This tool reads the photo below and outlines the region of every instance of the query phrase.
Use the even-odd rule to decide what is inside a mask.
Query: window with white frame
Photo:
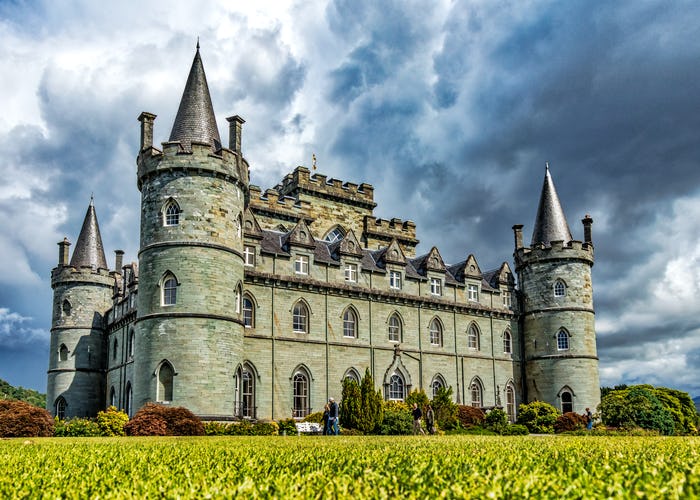
[[[431,385],[432,393],[432,397],[435,398],[438,394],[441,388],[442,389],[446,387],[446,385],[444,379],[439,375],[434,378],[434,379]]]
[[[402,276],[400,271],[390,271],[390,287],[391,289],[400,290],[402,287]]]
[[[309,389],[309,377],[305,370],[300,369],[293,375],[293,418],[302,418],[308,415],[310,406]]]
[[[66,412],[67,404],[65,399],[61,395],[55,402],[55,416],[61,420],[65,420],[66,416]]]
[[[569,337],[568,332],[561,328],[557,335],[557,350],[569,350],[570,345],[569,342]]]
[[[514,388],[511,384],[507,384],[505,392],[506,406],[506,413],[510,422],[512,423],[516,421],[516,416],[515,411],[516,407],[515,400],[515,392]]]
[[[430,344],[436,346],[441,346],[443,337],[442,332],[442,326],[440,322],[436,317],[429,323],[429,330]]]
[[[254,267],[256,263],[256,258],[255,247],[251,246],[244,246],[244,265],[247,266]]]
[[[442,294],[442,280],[438,278],[431,278],[430,283],[430,291],[431,295],[437,296],[441,296]]]
[[[254,328],[255,322],[255,315],[254,304],[252,300],[248,295],[244,295],[242,303],[243,317],[244,326],[247,328]]]
[[[174,276],[170,275],[164,279],[162,289],[162,305],[165,306],[175,305],[177,300],[177,282]]]
[[[169,200],[166,204],[164,212],[164,226],[177,226],[179,223],[179,218],[180,210],[178,204],[173,200]]]
[[[479,350],[479,332],[476,326],[473,323],[468,330],[468,348],[471,349]]]
[[[345,235],[341,228],[336,227],[336,228],[329,232],[324,239],[327,242],[332,243],[340,240],[344,238]]]
[[[507,308],[511,308],[512,306],[512,296],[510,291],[503,291],[502,294],[503,302],[503,306]]]
[[[561,280],[557,280],[554,284],[553,289],[554,293],[554,297],[560,298],[566,296],[566,284]]]
[[[478,293],[479,294],[478,286],[474,284],[469,284],[468,287],[468,300],[471,301],[478,301],[479,299]]]
[[[293,312],[293,331],[296,333],[308,333],[308,309],[304,303],[300,301],[294,305]]]
[[[388,399],[391,400],[402,401],[405,397],[405,383],[403,377],[398,373],[394,373],[390,378],[388,389]]]
[[[389,319],[388,332],[388,338],[390,342],[401,342],[402,330],[402,325],[400,320],[397,314],[393,314]]]
[[[346,263],[344,271],[345,281],[349,282],[353,282],[353,283],[357,281],[358,268],[356,264]]]
[[[509,331],[505,331],[503,335],[503,352],[506,354],[511,354],[512,350],[511,335]]]
[[[357,316],[355,312],[352,308],[348,308],[344,313],[343,318],[343,333],[344,337],[348,337],[357,338],[357,334],[358,326]]]
[[[473,380],[470,386],[471,406],[476,407],[482,407],[482,388],[481,383],[477,380]]]
[[[309,270],[309,260],[308,256],[301,255],[296,257],[295,262],[295,274],[307,275]]]

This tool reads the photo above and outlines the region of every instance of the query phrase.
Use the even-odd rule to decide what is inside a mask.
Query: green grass
[[[243,498],[403,498],[606,498],[610,497],[645,498],[681,498],[700,497],[699,438],[625,437],[504,437],[478,436],[356,437],[290,436],[286,437],[131,438],[53,438],[0,440],[0,498],[232,498],[239,495]]]

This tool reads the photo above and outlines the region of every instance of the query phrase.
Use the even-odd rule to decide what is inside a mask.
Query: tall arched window
[[[177,302],[177,281],[174,275],[168,273],[164,277],[162,283],[162,305],[165,306],[175,305]]]
[[[388,389],[388,399],[391,400],[401,400],[401,401],[405,399],[405,383],[402,375],[398,373],[394,373],[390,378]]]
[[[241,302],[242,292],[241,287],[242,286],[238,285],[235,290],[234,294],[235,308],[235,313],[240,315],[241,311]]]
[[[359,373],[353,368],[349,368],[346,372],[343,378],[345,380],[347,379],[352,380],[358,384],[360,384],[361,380]]]
[[[109,402],[110,406],[112,406],[116,407],[117,405],[117,401],[115,388],[112,386],[110,390]]]
[[[118,342],[116,338],[115,337],[113,344],[113,360],[116,360],[118,355]]]
[[[479,350],[479,332],[476,325],[472,324],[469,328],[468,333],[468,348],[471,349]]]
[[[443,335],[442,326],[440,322],[436,317],[429,323],[429,330],[430,344],[436,346],[441,346],[442,344]]]
[[[68,316],[72,315],[71,314],[72,307],[70,302],[66,299],[65,299],[62,304],[62,308],[64,315]]]
[[[296,333],[308,333],[309,329],[308,319],[309,315],[307,306],[302,301],[298,301],[293,308],[293,331]]]
[[[302,418],[308,415],[310,410],[309,377],[308,373],[302,367],[293,374],[293,418]]]
[[[482,396],[483,392],[481,383],[478,379],[474,379],[470,384],[470,388],[471,406],[478,407],[482,407]]]
[[[126,414],[130,417],[132,416],[133,400],[133,393],[131,383],[127,382],[125,394],[125,406],[124,410]]]
[[[68,359],[68,352],[69,352],[65,344],[61,344],[60,348],[59,349],[59,361],[67,361]]]
[[[177,226],[179,223],[179,218],[180,210],[178,204],[174,200],[170,199],[166,204],[164,208],[164,217],[163,221],[165,226]]]
[[[507,384],[505,392],[506,408],[506,413],[508,418],[511,423],[516,421],[516,416],[515,409],[516,411],[515,392],[514,388],[511,384]]]
[[[511,335],[509,331],[505,331],[503,335],[503,352],[506,354],[511,354],[512,352]]]
[[[445,388],[446,384],[444,380],[441,375],[436,375],[432,382],[431,386],[432,392],[432,397],[435,398],[438,394],[439,390]]]
[[[357,315],[353,309],[350,307],[346,309],[343,315],[343,336],[357,338],[358,326]]]
[[[565,329],[561,329],[557,335],[557,350],[569,350],[570,345],[569,342],[569,336]]]
[[[55,404],[55,415],[61,420],[65,420],[66,416],[66,412],[67,406],[66,400],[61,396],[56,399]]]
[[[158,371],[158,384],[157,401],[162,402],[171,401],[173,400],[174,370],[172,366],[169,362],[165,361],[161,365]]]
[[[561,409],[562,413],[573,412],[573,397],[571,392],[565,390],[560,394],[561,400]]]
[[[388,332],[388,338],[390,342],[401,342],[402,334],[402,324],[398,315],[394,313],[389,319]]]
[[[129,358],[133,359],[134,355],[134,346],[135,334],[134,330],[129,331],[128,342],[128,354]]]
[[[254,303],[250,296],[244,295],[242,303],[243,313],[243,320],[245,328],[255,328],[255,312]]]
[[[556,280],[553,286],[554,297],[562,297],[566,296],[566,285],[562,280],[558,279],[559,280]]]
[[[253,369],[247,362],[243,366],[239,367],[237,375],[238,385],[238,392],[239,396],[238,401],[238,415],[242,418],[256,418],[255,393],[255,378]]]

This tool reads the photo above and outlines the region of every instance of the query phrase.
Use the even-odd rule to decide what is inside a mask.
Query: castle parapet
[[[274,188],[282,195],[288,195],[298,199],[300,193],[327,198],[345,201],[371,209],[377,206],[373,199],[373,186],[366,183],[358,184],[331,178],[321,174],[311,174],[308,168],[299,165],[292,173],[286,175],[280,184]]]
[[[518,248],[515,252],[516,264],[526,260],[533,261],[539,261],[559,259],[577,259],[587,261],[592,265],[594,260],[594,250],[592,244],[575,240],[565,243],[562,241],[552,241],[549,247],[542,244],[537,245],[531,248],[525,247]]]

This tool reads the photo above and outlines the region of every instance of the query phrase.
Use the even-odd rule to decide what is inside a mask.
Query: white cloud
[[[11,312],[8,308],[0,307],[0,343],[8,348],[12,348],[27,344],[48,340],[49,336],[49,331],[42,329],[24,327],[24,323],[31,322],[32,318],[23,316],[15,312]]]

